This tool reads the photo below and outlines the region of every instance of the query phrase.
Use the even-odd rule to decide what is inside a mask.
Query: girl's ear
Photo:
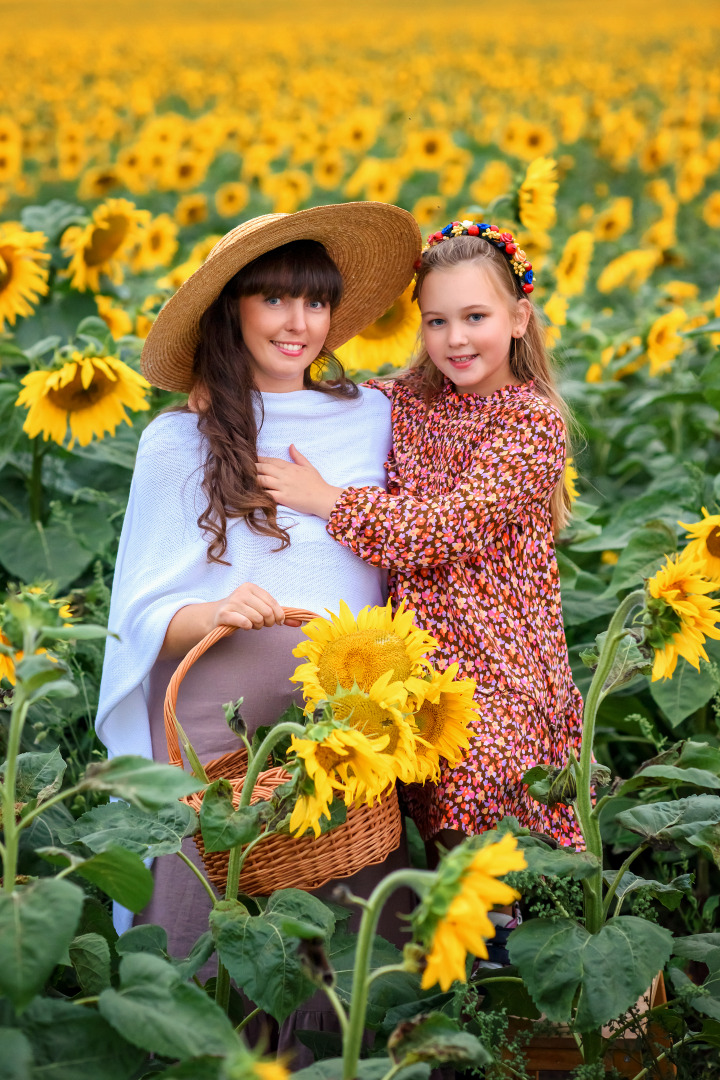
[[[201,382],[197,382],[192,388],[188,397],[188,408],[193,413],[201,413],[206,411],[209,405],[209,400],[204,386]]]
[[[518,300],[513,323],[512,336],[518,338],[523,336],[527,328],[532,311],[532,305],[527,299],[522,298]]]

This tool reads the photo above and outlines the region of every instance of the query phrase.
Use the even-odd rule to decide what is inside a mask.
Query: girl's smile
[[[465,262],[453,267],[428,273],[422,285],[420,300],[424,341],[429,357],[436,367],[452,381],[460,393],[473,393],[486,396],[508,384],[517,385],[510,366],[510,349],[512,338],[523,336],[531,311],[529,301],[519,299],[514,304],[502,293],[489,273],[479,263]]]
[[[330,327],[331,311],[329,304],[304,297],[254,295],[239,298],[240,316],[243,339],[251,357],[251,364],[255,385],[260,392],[281,393],[302,389],[304,385],[304,371],[320,354]]]

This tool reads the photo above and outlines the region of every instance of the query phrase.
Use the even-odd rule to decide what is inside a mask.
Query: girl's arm
[[[232,625],[245,631],[285,623],[283,609],[275,599],[262,588],[252,583],[244,583],[234,590],[229,596],[214,602],[188,604],[177,611],[169,623],[159,655],[160,660],[181,658],[213,629],[220,625]],[[300,625],[289,621],[287,625]]]

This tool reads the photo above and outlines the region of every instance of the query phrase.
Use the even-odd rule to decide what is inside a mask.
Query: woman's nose
[[[306,320],[304,298],[297,298],[292,300],[288,305],[286,313],[286,329],[291,330],[304,331],[306,328]]]

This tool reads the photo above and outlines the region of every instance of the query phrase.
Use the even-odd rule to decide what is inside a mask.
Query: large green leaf
[[[66,523],[43,526],[38,522],[13,519],[0,520],[0,561],[10,576],[27,583],[47,579],[54,581],[60,591],[66,589],[89,566],[95,554],[82,544]]]
[[[574,997],[579,993],[575,1023],[580,1031],[597,1028],[625,1013],[649,987],[654,977],[670,957],[673,939],[669,931],[645,920],[631,916],[621,916],[610,920],[594,936],[572,919],[561,918],[529,920],[516,929],[510,937],[508,947],[512,963],[517,966],[538,1009],[554,1022],[566,1022],[571,1019]]]
[[[0,1069],[3,1080],[33,1080],[33,1073],[32,1066],[33,1058],[32,1049],[25,1035],[20,1030],[2,1027],[0,1031]]]
[[[65,1001],[37,998],[22,1017],[22,1027],[33,1048],[34,1060],[32,1080],[132,1080],[145,1055],[116,1032],[95,1010],[75,1005]]]
[[[64,868],[72,866],[73,871],[102,890],[109,897],[136,913],[142,911],[151,899],[153,891],[153,877],[140,856],[121,847],[116,846],[107,848],[102,852],[85,859],[58,848],[38,849],[38,853],[49,861]]]
[[[183,838],[195,831],[197,824],[197,814],[185,803],[175,802],[152,813],[120,802],[113,802],[94,808],[60,831],[59,840],[64,846],[82,845],[97,854],[112,846],[122,847],[145,858],[175,853],[181,849]]]
[[[673,845],[684,851],[693,852],[699,848],[720,866],[720,797],[712,795],[698,795],[676,800],[637,805],[618,814],[616,820],[618,824],[642,837],[645,842],[661,849]]]
[[[144,810],[157,810],[182,797],[205,788],[204,784],[179,768],[136,756],[121,756],[89,766],[82,781],[83,789],[102,792],[117,796]]]
[[[677,549],[677,535],[675,530],[662,522],[656,521],[647,524],[635,533],[621,551],[618,561],[614,568],[609,589],[615,593],[633,586],[639,586],[644,579],[652,575],[657,569],[664,556],[674,553]]]
[[[96,933],[87,933],[75,937],[69,946],[69,955],[79,983],[85,995],[96,996],[110,985],[110,951],[108,943],[104,937]]]
[[[537,874],[571,878],[575,880],[581,880],[589,877],[598,870],[598,859],[590,853],[583,851],[576,851],[566,848],[551,849],[548,845],[531,837],[519,837],[519,844],[526,859],[528,869]]]
[[[151,924],[141,924],[126,931],[116,942],[116,952],[121,956],[139,953],[156,956],[171,963],[176,969],[184,981],[191,978],[211,956],[215,948],[213,937],[209,930],[203,933],[195,943],[188,957],[184,959],[169,957],[167,934],[162,927]]]
[[[632,893],[641,892],[648,896],[658,899],[668,910],[677,910],[684,898],[692,892],[693,874],[683,874],[666,883],[651,879],[647,879],[637,876],[629,871],[625,871],[615,892],[616,900],[621,900]],[[616,871],[605,871],[603,876],[608,885],[615,881]]]
[[[682,721],[707,704],[720,688],[720,683],[715,673],[715,668],[701,659],[699,672],[683,658],[679,657],[675,672],[671,679],[654,681],[650,685],[650,692],[655,702],[667,717],[673,727],[677,727]]]
[[[271,897],[265,912],[257,916],[250,916],[242,904],[226,900],[217,905],[209,917],[220,959],[238,985],[255,1003],[281,1022],[316,990],[315,984],[308,978],[302,952],[302,938],[296,934],[286,932],[283,927],[286,920],[291,917],[316,928],[318,938],[325,939],[335,923],[332,914],[316,897],[298,890],[284,890]]]
[[[20,802],[28,802],[33,799],[37,799],[38,804],[47,800],[59,790],[67,766],[56,747],[51,753],[44,754],[35,752],[19,754],[17,758],[16,789],[16,799]],[[0,776],[5,777],[6,762],[0,768]]]
[[[477,1068],[492,1062],[490,1055],[475,1036],[459,1029],[457,1022],[442,1012],[422,1014],[398,1026],[388,1040],[388,1049],[394,1062],[407,1060],[408,1064],[422,1061],[434,1064],[455,1064],[466,1067],[471,1066]]]
[[[238,845],[246,845],[258,837],[261,830],[260,814],[264,804],[260,803],[235,810],[232,801],[233,788],[227,780],[219,779],[210,785],[204,795],[200,813],[200,825],[206,851],[211,852],[223,851]]]
[[[25,1009],[34,996],[39,993],[56,965],[64,957],[73,938],[81,916],[84,898],[81,888],[67,881],[49,878],[18,888],[12,894],[0,893],[0,993],[11,1001],[18,1013]]]
[[[222,1055],[238,1048],[238,1039],[228,1018],[201,989],[185,981],[172,965],[154,956],[138,953],[123,956],[120,965],[120,989],[107,989],[100,995],[98,1007],[102,1016],[127,1040],[149,1052],[182,1060],[206,1054]]]

